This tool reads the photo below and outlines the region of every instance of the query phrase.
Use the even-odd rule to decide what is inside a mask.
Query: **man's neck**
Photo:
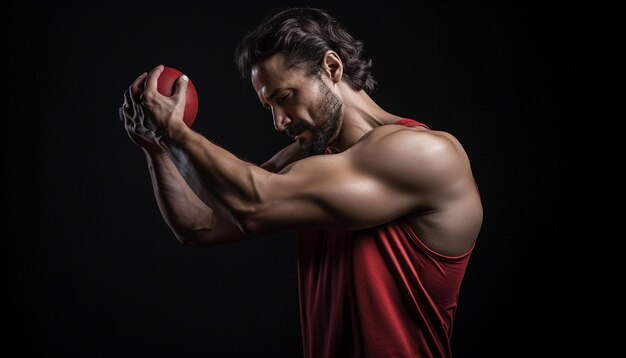
[[[362,90],[357,92],[351,89],[345,82],[341,82],[342,89],[343,113],[343,122],[338,137],[328,146],[332,152],[342,152],[349,148],[359,141],[366,133],[375,128],[384,125],[394,124],[402,118],[385,111],[376,103],[369,96],[366,92]]]

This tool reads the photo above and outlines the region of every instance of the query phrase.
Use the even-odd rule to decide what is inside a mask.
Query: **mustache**
[[[299,134],[303,131],[307,129],[312,130],[313,126],[308,123],[303,121],[299,121],[299,122],[294,123],[289,126],[285,129],[287,135],[292,138]]]

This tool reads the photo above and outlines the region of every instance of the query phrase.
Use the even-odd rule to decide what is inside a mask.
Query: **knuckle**
[[[141,101],[145,103],[150,103],[154,101],[155,100],[155,96],[153,93],[149,92],[145,92],[139,97],[141,97]]]

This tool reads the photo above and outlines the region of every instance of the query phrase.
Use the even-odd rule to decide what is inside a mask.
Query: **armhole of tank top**
[[[416,244],[428,255],[434,258],[450,262],[459,262],[467,258],[472,252],[475,246],[475,242],[469,250],[465,253],[461,255],[457,256],[450,256],[442,254],[433,250],[420,240],[418,235],[414,232],[410,225],[402,218],[398,220],[403,230],[407,233]]]

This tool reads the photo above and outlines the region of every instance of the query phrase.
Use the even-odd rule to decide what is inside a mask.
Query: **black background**
[[[267,14],[287,6],[312,6],[326,9],[366,44],[367,55],[374,60],[374,74],[380,85],[372,98],[391,113],[420,120],[434,129],[448,131],[461,141],[470,157],[483,199],[486,218],[463,284],[453,335],[453,351],[457,357],[512,356],[557,349],[552,337],[558,329],[561,312],[557,309],[566,273],[555,263],[567,244],[573,203],[571,199],[575,108],[570,96],[574,80],[574,64],[564,10],[545,2],[476,2],[469,4],[410,2],[227,2],[218,6],[185,1],[148,2],[48,3],[13,2],[10,16],[16,25],[9,29],[11,83],[5,107],[3,144],[5,208],[10,211],[3,236],[12,346],[20,352],[56,356],[109,357],[132,354],[157,357],[178,356],[252,357],[257,356],[301,357],[294,234],[279,234],[234,244],[205,248],[186,247],[176,241],[162,219],[154,199],[143,154],[127,137],[116,113],[124,91],[136,76],[160,63],[183,70],[195,84],[200,98],[199,116],[193,128],[244,159],[260,164],[289,142],[285,135],[274,131],[269,113],[262,109],[249,83],[240,80],[231,57],[237,42]]]

